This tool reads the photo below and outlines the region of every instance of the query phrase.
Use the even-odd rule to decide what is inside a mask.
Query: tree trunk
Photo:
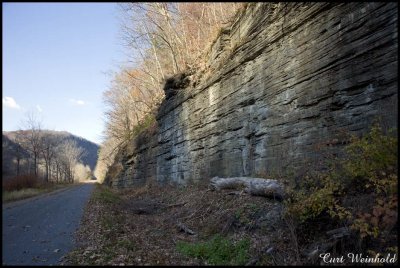
[[[46,182],[49,182],[49,166],[47,162],[46,163],[46,177],[45,175],[46,179]]]
[[[19,176],[20,166],[20,158],[17,158],[17,168],[16,173],[17,171],[17,176]]]
[[[51,168],[51,163],[49,160],[48,171],[48,175],[49,173],[48,180],[51,181],[52,174],[51,171],[52,171]]]
[[[56,181],[58,184],[59,180],[59,170],[57,162],[56,163],[56,168],[55,166],[56,170]]]
[[[35,153],[34,158],[34,174],[37,178],[37,170],[38,172],[37,167],[37,157]]]
[[[48,172],[49,172],[48,161],[47,162],[46,158],[44,158],[45,162],[45,181],[48,182],[49,181],[48,178],[49,177]]]

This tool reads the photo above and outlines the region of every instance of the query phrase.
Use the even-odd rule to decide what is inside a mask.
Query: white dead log
[[[178,222],[177,225],[179,231],[182,231],[190,235],[195,235],[196,233],[192,230],[187,227],[187,226],[180,222]]]
[[[244,190],[246,193],[257,196],[262,196],[282,200],[284,196],[284,192],[283,187],[277,180],[258,178],[246,177],[237,177],[225,178],[213,177],[210,182],[210,188],[218,191],[224,189],[229,189]]]
[[[175,207],[184,206],[186,203],[187,205],[187,202],[184,202],[175,204],[168,205],[164,208],[171,208]]]
[[[348,227],[343,227],[341,228],[340,228],[328,231],[325,233],[328,235],[334,240],[342,238],[346,236],[350,236],[350,231]]]

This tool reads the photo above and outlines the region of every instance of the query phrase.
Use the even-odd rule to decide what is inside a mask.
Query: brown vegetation
[[[294,253],[289,247],[292,243],[287,229],[280,219],[281,203],[276,201],[269,201],[263,197],[244,194],[232,195],[230,191],[224,192],[211,191],[204,185],[194,185],[182,188],[167,185],[163,186],[148,185],[139,189],[116,191],[103,186],[98,186],[86,209],[81,229],[77,235],[77,239],[81,246],[70,254],[67,259],[67,264],[90,265],[118,265],[122,263],[126,265],[193,265],[216,264],[245,264],[251,262],[268,265],[295,263]],[[191,257],[192,247],[200,246],[203,242],[215,249],[217,256],[207,256]],[[244,255],[235,261],[224,259],[224,255],[229,256],[233,252],[225,252],[229,249],[217,246],[228,242],[232,243],[232,247],[242,245],[241,249],[236,249]]]
[[[20,175],[7,180],[3,181],[2,188],[3,191],[13,191],[20,190],[26,188],[32,188],[36,187],[39,181],[39,179],[34,175],[26,174],[28,175]]]

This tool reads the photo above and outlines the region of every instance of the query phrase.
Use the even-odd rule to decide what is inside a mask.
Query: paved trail
[[[60,263],[60,258],[71,250],[74,245],[73,234],[78,227],[85,206],[93,189],[94,184],[83,184],[63,191],[16,203],[10,207],[3,208],[3,215],[2,263],[8,265],[56,265]]]

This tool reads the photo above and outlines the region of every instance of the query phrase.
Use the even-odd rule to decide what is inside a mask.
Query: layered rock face
[[[327,151],[340,153],[348,134],[361,134],[368,131],[374,118],[378,118],[385,128],[397,127],[397,76],[398,68],[397,3],[279,3],[257,3],[249,6],[229,28],[223,30],[210,51],[207,72],[189,77],[193,81],[183,89],[169,95],[160,107],[157,118],[157,127],[147,131],[131,143],[126,150],[120,153],[114,166],[114,176],[106,178],[110,184],[117,187],[127,187],[148,181],[186,183],[213,177],[270,175],[288,172],[297,172],[317,165]]]

